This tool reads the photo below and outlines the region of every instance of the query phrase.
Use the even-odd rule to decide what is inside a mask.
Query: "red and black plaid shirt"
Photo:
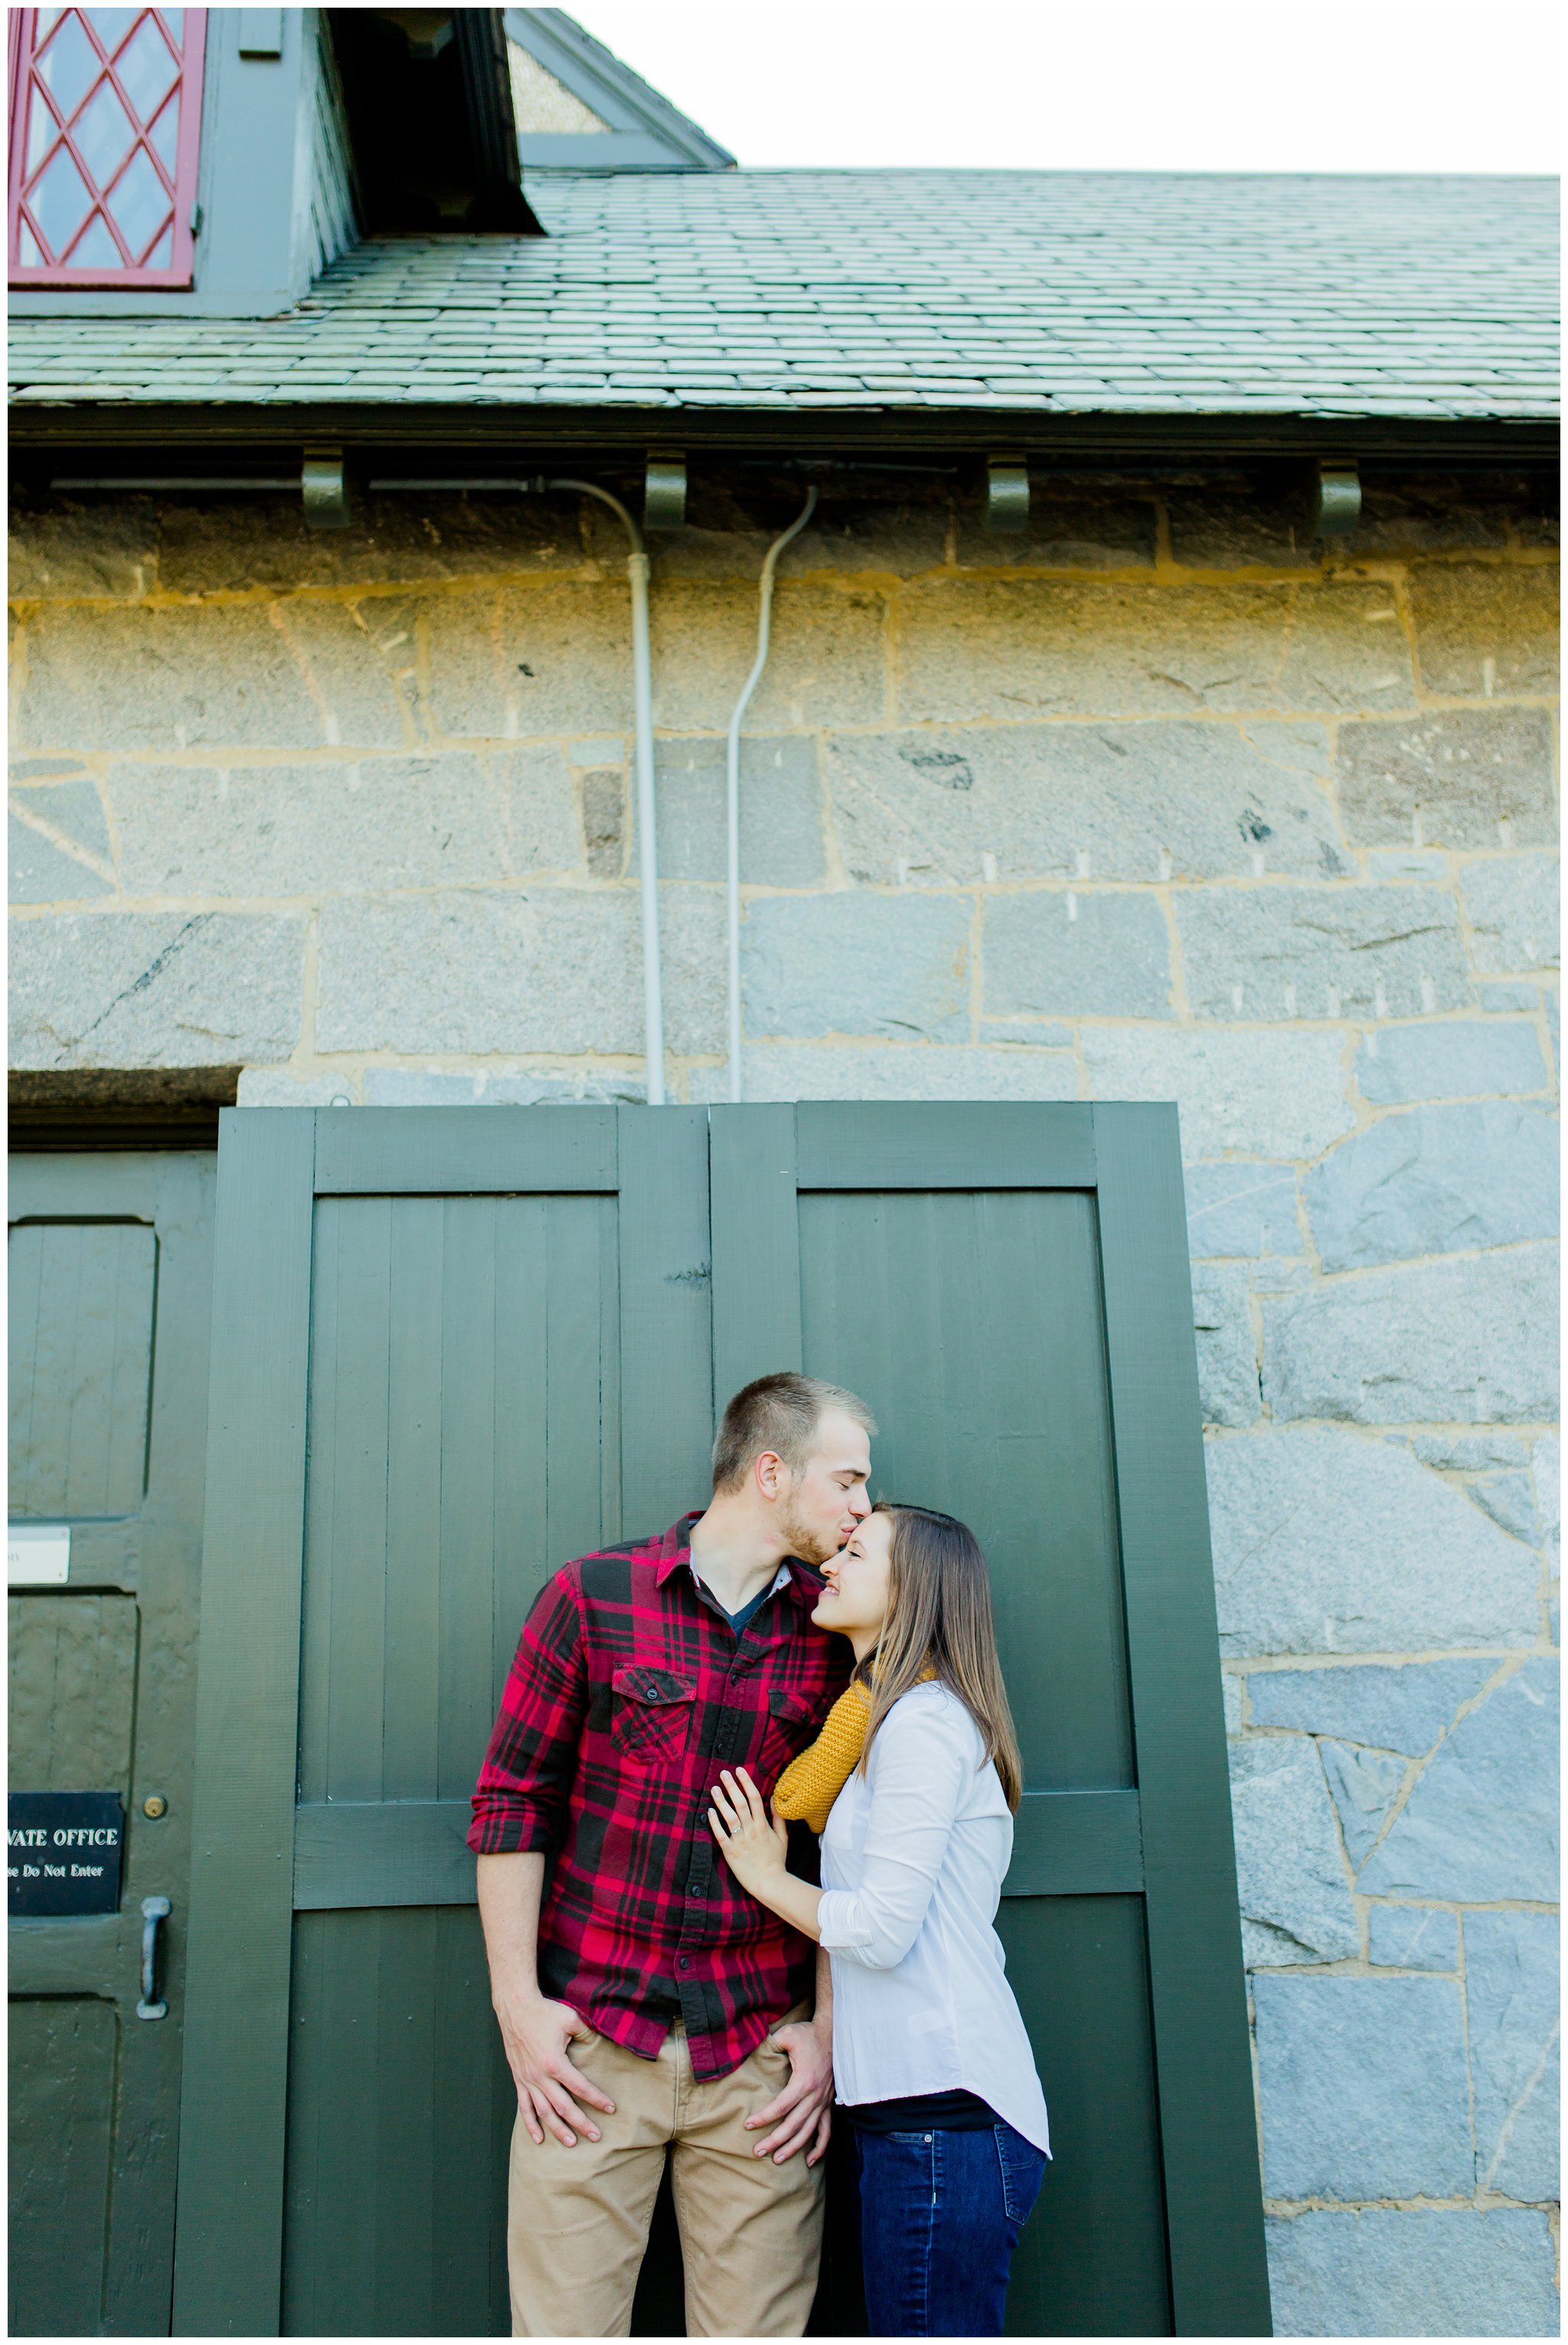
[[[655,2056],[676,2011],[684,2020],[696,2076],[716,2077],[736,2067],[812,1985],[812,1945],[742,1889],[722,1859],[706,1818],[709,1795],[722,1768],[744,1764],[764,1794],[814,1733],[848,1678],[850,1647],[810,1620],[823,1583],[806,1565],[792,1561],[788,1582],[765,1599],[739,1638],[690,1569],[691,1515],[657,1538],[587,1556],[557,1571],[534,1603],[523,1629],[475,1794],[468,1843],[478,1853],[542,1851],[554,1858],[540,1919],[539,1975],[542,1990],[575,2007],[595,2029],[648,2058]]]

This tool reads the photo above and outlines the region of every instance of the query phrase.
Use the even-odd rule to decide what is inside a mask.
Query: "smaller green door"
[[[182,1944],[187,1903],[215,1158],[208,1152],[124,1152],[12,1157],[9,1247],[11,1522],[69,1527],[68,1579],[10,1587],[10,1787],[15,1791],[117,1792],[127,1815],[119,1912],[10,1923],[10,2331],[18,2336],[167,2334],[170,2315],[182,2000]],[[144,1898],[170,1901],[158,1950],[163,2020],[137,2019]]]

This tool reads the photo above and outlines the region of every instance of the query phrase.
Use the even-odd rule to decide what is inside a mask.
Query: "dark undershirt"
[[[839,2104],[842,2115],[861,2131],[881,2134],[945,2130],[989,2130],[1001,2121],[992,2108],[978,2096],[966,2090],[957,2089],[859,2104]]]

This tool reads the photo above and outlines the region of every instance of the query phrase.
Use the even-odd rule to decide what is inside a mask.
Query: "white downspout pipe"
[[[810,521],[819,497],[815,486],[809,490],[802,513],[770,546],[762,569],[759,594],[758,646],[754,665],[732,715],[728,729],[726,777],[727,859],[729,1097],[734,1103],[742,1100],[742,1001],[740,959],[740,834],[739,747],[741,723],[767,663],[769,653],[772,596],[776,565],[781,554]]]
[[[620,499],[596,483],[572,478],[551,478],[548,488],[595,497],[617,514],[628,534],[627,565],[631,592],[637,837],[640,855],[647,1098],[650,1106],[666,1103],[659,921],[649,599],[650,563],[636,521]]]

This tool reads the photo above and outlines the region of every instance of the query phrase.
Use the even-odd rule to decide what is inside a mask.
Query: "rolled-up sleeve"
[[[561,1842],[568,1799],[575,1772],[587,1699],[582,1626],[577,1595],[566,1573],[558,1573],[541,1591],[526,1619],[471,1804],[473,1812],[467,1836],[469,1848],[481,1854],[555,1851]]]
[[[827,1890],[822,1895],[817,1916],[821,1943],[831,1954],[872,1969],[892,1969],[913,1947],[927,1912],[959,1807],[974,1775],[974,1729],[967,1720],[924,1704],[895,1706],[876,1734],[868,1765],[871,1796],[861,1881],[854,1890]]]

